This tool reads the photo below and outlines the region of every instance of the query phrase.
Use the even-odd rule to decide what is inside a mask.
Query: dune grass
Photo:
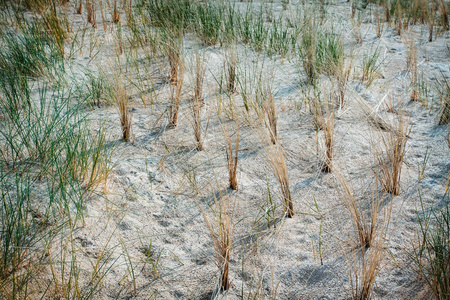
[[[293,201],[300,202],[309,179],[304,176],[304,169],[327,185],[332,171],[340,184],[338,198],[349,213],[356,239],[345,252],[350,278],[351,298],[370,299],[374,296],[374,285],[381,268],[387,246],[387,230],[390,220],[389,194],[400,195],[400,178],[410,127],[404,115],[394,115],[396,122],[376,139],[373,148],[375,161],[374,176],[383,191],[376,190],[370,195],[358,193],[339,173],[335,145],[343,131],[334,129],[353,113],[352,98],[359,87],[351,79],[353,52],[348,56],[348,44],[356,44],[339,35],[341,28],[327,21],[329,1],[312,2],[303,0],[296,12],[290,2],[244,2],[172,0],[101,1],[95,0],[73,1],[72,6],[61,0],[26,0],[12,7],[18,7],[15,26],[10,26],[6,20],[0,20],[0,220],[0,294],[9,299],[33,299],[42,290],[41,298],[94,299],[111,292],[102,282],[118,259],[124,271],[116,297],[120,297],[123,289],[127,297],[141,297],[148,283],[133,252],[122,237],[115,247],[120,249],[118,256],[104,247],[90,259],[78,255],[83,251],[74,239],[77,230],[82,231],[89,202],[106,184],[112,165],[115,143],[109,142],[105,125],[99,120],[91,120],[87,110],[96,110],[106,103],[117,105],[123,141],[133,141],[130,105],[137,92],[159,94],[149,111],[148,118],[153,118],[155,112],[168,117],[169,127],[183,124],[183,99],[188,95],[196,148],[200,152],[188,157],[184,151],[174,152],[181,164],[188,164],[225,150],[227,162],[217,167],[227,171],[227,193],[213,193],[208,209],[201,209],[212,243],[219,272],[218,289],[225,290],[233,289],[232,268],[236,261],[244,267],[245,259],[238,256],[232,258],[234,219],[230,195],[257,203],[248,214],[258,219],[253,224],[264,223],[264,230],[253,226],[250,233],[241,230],[238,242],[244,247],[247,240],[271,238],[282,239],[275,228],[276,220],[272,183],[278,184],[285,216],[294,217]],[[417,269],[438,299],[448,299],[447,265],[448,207],[419,215],[419,243],[413,254]],[[382,38],[384,23],[380,11],[384,10],[386,21],[393,19],[399,33],[404,35],[411,23],[429,23],[430,38],[449,29],[445,1],[396,1],[373,0],[368,8],[376,7],[376,36]],[[309,102],[319,150],[319,136],[324,135],[320,164],[308,162],[310,151],[308,141],[303,139],[303,131],[288,135],[285,123],[279,122],[297,103],[295,99],[275,101],[287,94],[305,98],[305,85],[314,92],[313,99]],[[118,43],[117,59],[120,65],[109,82],[107,73],[92,71],[74,85],[79,65],[91,67],[97,52],[103,54],[100,43],[108,50],[110,33]],[[189,267],[190,262],[173,254],[152,257],[152,243],[143,250],[146,263],[151,263],[155,284],[178,275],[176,267],[165,274],[160,269],[160,259],[180,262],[179,268]],[[380,74],[380,49],[362,53],[362,80],[369,87]],[[264,66],[254,72],[243,67],[251,57],[259,65],[261,57],[276,66],[275,71],[287,76],[279,88],[263,80]],[[407,68],[411,75],[412,100],[417,100],[417,57],[414,41],[405,39],[407,50]],[[209,66],[197,51],[194,61],[192,86],[185,84],[186,67],[183,59],[192,51],[191,42],[213,57]],[[450,114],[447,79],[443,75],[439,89],[442,108],[439,118],[439,125],[449,124]],[[215,145],[215,136],[209,134],[205,150],[201,123],[203,112],[209,112],[208,124],[221,126],[224,140]],[[263,151],[269,166],[261,166],[261,176],[254,176],[253,170],[240,170],[243,181],[238,183],[238,164],[252,156],[257,166]],[[258,189],[268,167],[274,173],[274,181],[267,180],[267,199],[259,199],[245,189],[253,185]],[[166,128],[156,131],[156,126],[146,133],[149,145],[121,143],[121,147],[158,147]],[[69,24],[66,13],[71,9],[81,15],[75,17],[91,24],[77,33],[83,35],[80,41],[71,32],[73,24]],[[352,31],[356,33],[358,48],[366,41],[364,13],[359,13]],[[261,274],[254,290],[250,287],[249,298],[266,297],[268,286],[266,274]],[[173,202],[161,204],[170,209],[181,199],[196,197],[177,191],[160,191],[165,182],[156,188],[152,186],[151,193],[169,192]],[[204,82],[204,78],[216,77],[214,66],[224,56],[220,88]],[[272,273],[270,297],[276,298],[279,281],[284,298],[286,278]],[[323,258],[323,217],[321,212],[319,237],[318,253],[321,264],[329,268],[330,262]],[[300,73],[306,74],[306,84],[283,71],[296,63],[302,66]],[[325,102],[321,84],[326,77],[332,90]],[[300,110],[299,119],[289,119],[289,127],[302,127],[304,114]],[[255,254],[271,254],[279,250],[259,248],[255,241]],[[184,141],[183,127],[172,131],[177,142]],[[204,177],[191,179],[198,196],[203,190],[199,183]],[[214,116],[209,100],[218,98],[218,116]],[[91,40],[89,55],[83,50],[85,33]],[[262,126],[263,141],[254,141],[255,129]],[[249,216],[243,215],[236,223],[243,228]],[[112,28],[108,28],[104,12],[111,13]],[[71,38],[72,46],[69,60],[64,53]],[[220,120],[220,111],[226,111],[229,121]],[[362,6],[352,6],[354,14],[369,2],[364,0]],[[305,143],[297,145],[288,139],[297,137]],[[104,27],[95,29],[100,13]],[[199,286],[188,286],[187,281],[180,284],[189,291]],[[164,156],[157,168],[163,173]],[[298,219],[302,221],[304,216],[299,206]],[[293,255],[292,264],[296,266],[299,258]],[[344,99],[349,99],[349,106],[344,108]],[[104,218],[116,218],[115,212]],[[335,112],[338,101],[342,110]],[[144,122],[136,127],[151,126]],[[92,264],[88,271],[83,263]],[[276,89],[282,96],[272,94]]]
[[[2,204],[0,210],[0,231],[1,237],[0,252],[1,294],[9,299],[23,299],[32,298],[36,288],[44,283],[36,275],[48,266],[46,245],[50,245],[58,234],[70,240],[66,233],[77,223],[82,223],[87,199],[93,195],[100,184],[104,184],[111,169],[111,158],[113,147],[107,148],[106,133],[101,125],[92,133],[87,116],[83,112],[89,97],[73,99],[77,93],[75,87],[68,87],[64,78],[58,78],[65,69],[60,45],[38,25],[24,22],[19,28],[17,34],[1,35],[1,42],[6,48],[0,54],[1,65],[0,94],[0,113],[3,121],[0,127],[0,196]],[[31,97],[32,81],[45,79],[46,83],[33,83],[33,89],[38,91],[37,97]],[[75,274],[70,272],[69,277],[75,280]]]
[[[375,159],[377,166],[374,171],[377,178],[385,191],[393,195],[399,195],[400,191],[400,186],[401,172],[406,151],[406,144],[408,140],[410,131],[410,127],[408,119],[400,112],[397,119],[394,122],[392,126],[392,130],[385,135],[381,136],[379,142],[373,146]]]
[[[413,245],[413,248],[409,254],[415,266],[415,270],[418,274],[425,282],[431,292],[436,299],[447,299],[450,295],[450,270],[450,243],[449,239],[450,235],[450,209],[448,203],[441,207],[434,207],[429,209],[425,208],[423,201],[421,199],[417,217],[417,239]]]

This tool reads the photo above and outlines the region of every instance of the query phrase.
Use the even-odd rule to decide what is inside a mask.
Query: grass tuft
[[[121,128],[122,132],[122,139],[127,142],[131,142],[131,136],[132,116],[130,112],[129,103],[129,99],[127,93],[126,88],[120,80],[118,76],[115,80],[114,86],[115,102],[119,111]]]
[[[409,137],[410,130],[410,126],[408,121],[401,111],[397,119],[392,126],[392,130],[387,133],[387,135],[382,136],[378,144],[373,145],[375,158],[377,165],[375,172],[376,177],[385,191],[393,195],[399,195],[400,191],[400,180],[402,167],[406,149],[406,144]]]
[[[281,193],[285,207],[284,211],[285,211],[287,217],[291,219],[294,215],[294,211],[289,181],[288,169],[285,163],[284,157],[281,146],[278,142],[274,145],[268,146],[266,148],[266,153],[270,164],[279,184],[281,189]]]
[[[222,195],[216,196],[216,193],[213,193],[214,202],[210,210],[213,213],[206,212],[202,210],[202,215],[206,223],[213,241],[214,249],[216,253],[217,263],[220,273],[219,286],[221,290],[229,290],[231,285],[229,278],[229,274],[230,256],[232,248],[233,231],[232,220],[232,212],[230,206],[230,199],[228,195]]]
[[[234,146],[232,140],[232,136],[229,131],[225,126],[222,126],[222,130],[224,135],[226,146],[227,162],[227,166],[229,182],[229,187],[233,190],[238,190],[237,174],[237,170],[239,147],[239,143],[240,125],[236,120],[236,130],[234,140]]]

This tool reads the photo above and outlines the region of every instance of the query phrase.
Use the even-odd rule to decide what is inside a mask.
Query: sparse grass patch
[[[87,73],[87,82],[85,82],[87,87],[87,102],[94,106],[101,107],[102,103],[111,104],[113,103],[112,99],[114,99],[114,92],[112,87],[106,78],[102,74],[98,75]],[[81,89],[79,94],[81,95],[86,92]]]

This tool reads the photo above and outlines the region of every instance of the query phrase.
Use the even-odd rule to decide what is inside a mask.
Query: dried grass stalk
[[[233,144],[231,136],[226,128],[222,125],[222,129],[224,136],[226,144],[227,163],[227,167],[229,176],[229,187],[233,190],[238,190],[237,173],[238,155],[239,149],[239,145],[240,125],[236,120],[236,128],[234,146],[233,150]]]
[[[101,14],[102,22],[104,31],[108,30],[107,29],[107,25],[104,12],[103,5],[103,0],[100,0],[98,1]],[[108,3],[109,5],[109,0]]]
[[[400,1],[397,1],[396,11],[397,15],[396,24],[397,34],[400,35],[401,35],[403,28],[402,15],[402,11]]]
[[[352,270],[351,272],[350,281],[352,292],[352,299],[363,300],[372,298],[373,285],[375,284],[375,280],[381,268],[381,265],[385,256],[385,244],[384,237],[386,233],[379,235],[370,249],[360,248],[353,251],[352,250],[350,262]]]
[[[86,0],[87,16],[88,22],[94,27],[96,27],[95,8],[95,4],[92,1],[94,0]]]
[[[191,103],[191,107],[193,118],[194,135],[197,142],[197,151],[203,151],[203,146],[201,132],[201,118],[200,109],[203,104],[202,90],[203,88],[203,82],[205,70],[203,57],[201,57],[197,51],[196,56],[195,75],[195,79],[194,96]]]
[[[112,18],[113,22],[117,24],[118,23],[120,22],[120,14],[118,13],[117,4],[117,0],[114,0],[113,9]]]
[[[323,127],[324,139],[326,151],[326,155],[324,164],[322,170],[324,172],[331,172],[332,170],[333,149],[334,145],[334,131],[335,119],[335,115],[334,111],[330,112],[329,110],[327,113],[326,120],[323,121],[324,126]]]
[[[364,248],[366,249],[372,246],[375,237],[377,232],[378,211],[379,211],[381,200],[374,196],[370,200],[369,213],[364,213],[363,208],[367,206],[359,200],[356,197],[347,179],[339,173],[335,173],[340,186],[338,190],[340,200],[349,211],[358,236],[358,247]]]
[[[122,83],[116,80],[116,88],[115,92],[116,100],[119,110],[121,127],[122,131],[122,138],[128,143],[131,139],[131,134],[132,116],[129,110],[129,100],[127,95],[126,90]]]
[[[210,233],[216,254],[218,266],[220,270],[220,288],[227,291],[230,287],[229,274],[229,268],[230,254],[232,247],[232,231],[230,207],[230,199],[226,196],[221,196],[219,200],[213,192],[214,203],[214,207],[210,210],[213,211],[213,216],[208,218],[207,213],[201,211]]]
[[[388,1],[385,1],[383,6],[385,13],[385,19],[386,23],[388,23],[389,24],[391,20],[389,4]]]
[[[178,117],[180,102],[181,102],[182,90],[184,78],[184,64],[180,62],[179,61],[177,69],[178,79],[175,84],[176,85],[171,85],[170,105],[169,110],[169,125],[173,127],[177,126]]]
[[[417,52],[416,48],[414,44],[414,39],[411,35],[408,35],[404,36],[404,43],[406,47],[407,59],[407,68],[410,73],[411,85],[413,88],[412,95],[411,93],[410,100],[413,101],[418,101],[418,94],[416,90],[417,82]]]
[[[77,10],[77,14],[82,14],[83,2],[83,0],[80,0],[79,3]]]
[[[266,124],[269,129],[270,135],[270,137],[272,144],[276,144],[278,140],[277,131],[277,118],[276,109],[274,101],[274,97],[271,90],[269,83],[268,85],[267,98],[267,102],[265,106],[265,110],[267,117],[267,124]]]
[[[356,22],[352,22],[353,24],[353,35],[357,44],[361,45],[363,44],[363,40],[361,30],[361,21],[359,18]]]
[[[381,15],[379,9],[377,9],[375,10],[376,28],[376,34],[378,38],[381,38],[384,28],[384,20],[383,20]]]
[[[237,53],[233,46],[233,48],[228,52],[227,63],[228,74],[227,91],[230,93],[235,93],[236,91],[236,73],[237,57]]]
[[[340,185],[339,191],[340,199],[349,211],[357,233],[358,245],[351,250],[350,253],[346,254],[349,265],[350,273],[350,282],[353,296],[352,299],[370,299],[375,280],[380,270],[385,253],[385,240],[390,221],[392,207],[392,203],[385,208],[384,215],[380,215],[381,204],[383,199],[378,193],[376,189],[372,192],[369,205],[360,201],[368,198],[357,199],[353,192],[347,179],[337,173],[336,177]],[[367,206],[369,211],[364,211]]]
[[[179,73],[180,69],[180,65],[182,62],[180,53],[182,44],[182,38],[180,33],[178,39],[175,35],[169,34],[168,42],[165,46],[166,53],[169,61],[170,70],[170,74],[169,76],[171,84],[176,85],[180,77],[183,77]]]
[[[345,94],[348,82],[350,77],[350,73],[352,68],[352,58],[348,61],[345,60],[343,56],[342,57],[339,61],[336,67],[336,72],[337,82],[339,93],[339,100],[341,108],[344,106]]]
[[[438,10],[440,11],[441,19],[442,26],[444,31],[450,30],[449,29],[449,19],[448,17],[449,13],[447,7],[447,5],[444,0],[440,0],[439,3]]]
[[[289,177],[287,167],[284,160],[284,156],[281,147],[278,142],[272,146],[267,148],[267,155],[271,166],[278,181],[280,185],[282,195],[285,205],[285,210],[287,217],[291,218],[294,216],[294,212],[292,198],[289,183]]]

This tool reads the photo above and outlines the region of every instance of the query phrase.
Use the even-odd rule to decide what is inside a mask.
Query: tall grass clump
[[[319,88],[314,88],[312,99],[309,100],[309,109],[312,115],[314,128],[316,132],[317,153],[319,154],[319,133],[321,129],[323,134],[325,150],[325,154],[322,165],[322,171],[327,173],[332,171],[332,166],[334,143],[335,112],[335,105],[329,94],[323,95]]]
[[[376,24],[375,23],[376,29],[376,34],[378,38],[381,38],[384,28],[384,21],[381,11],[380,13],[380,9],[375,8],[375,16],[374,16]]]
[[[28,77],[24,75],[21,71],[16,68],[8,67],[0,52],[0,59],[4,63],[0,69],[0,100],[3,107],[4,111],[0,111],[0,118],[9,111],[12,112],[19,113],[20,109],[26,106],[30,105],[31,99],[31,88],[29,82]]]
[[[418,222],[416,231],[418,235],[416,243],[413,249],[409,254],[414,263],[415,269],[420,277],[424,280],[429,289],[436,299],[442,300],[449,299],[450,295],[450,209],[448,203],[441,207],[426,209],[421,199],[421,207],[418,213],[417,220]]]
[[[345,254],[348,262],[351,290],[353,299],[371,299],[374,283],[379,272],[385,255],[386,239],[387,231],[389,226],[392,207],[392,202],[383,208],[382,204],[384,200],[383,194],[379,195],[377,190],[372,191],[370,195],[356,195],[350,184],[349,180],[338,173],[335,174],[339,185],[338,191],[340,200],[349,211],[357,236],[357,244],[350,251]]]
[[[224,7],[220,4],[213,2],[209,1],[202,5],[197,5],[196,10],[196,14],[197,22],[194,22],[193,26],[195,29],[195,31],[199,36],[203,43],[207,45],[216,45],[223,38],[222,33],[225,20],[225,14]]]
[[[176,85],[179,79],[179,72],[182,67],[182,59],[181,57],[183,41],[182,31],[163,31],[162,37],[167,41],[162,44],[163,52],[167,57],[169,64],[170,70],[169,77],[171,84]]]
[[[54,234],[67,227],[73,226],[83,219],[86,200],[94,193],[99,185],[105,182],[111,169],[111,160],[112,148],[108,149],[105,132],[102,127],[93,134],[89,128],[88,120],[81,114],[85,99],[81,99],[79,104],[73,102],[74,93],[58,89],[51,91],[45,86],[39,86],[39,98],[18,110],[13,108],[7,101],[15,101],[0,95],[0,111],[4,112],[4,122],[0,127],[0,196],[1,200],[0,215],[0,231],[1,239],[0,252],[1,284],[0,292],[8,298],[25,299],[28,292],[34,289],[33,284],[41,284],[36,272],[42,272],[47,258],[46,245],[51,244]]]
[[[150,0],[138,2],[138,6],[142,8],[149,17],[150,25],[167,30],[178,30],[185,31],[190,28],[196,13],[195,2],[188,0]]]
[[[343,68],[344,54],[344,48],[340,36],[332,32],[321,32],[319,31],[317,35],[316,56],[316,65],[319,72],[328,75],[337,75],[340,68]]]
[[[64,55],[64,45],[66,40],[69,36],[71,30],[67,14],[62,10],[60,4],[64,5],[68,0],[27,0],[23,1],[11,1],[13,5],[8,8],[13,10],[15,15],[15,24],[21,26],[29,22],[22,9],[21,5],[24,5],[26,9],[30,10],[34,17],[33,23],[44,29],[49,38],[53,39],[61,54]]]
[[[209,230],[213,243],[216,254],[217,263],[220,273],[219,286],[221,290],[228,290],[230,286],[229,274],[230,256],[232,248],[233,229],[232,222],[232,212],[230,206],[230,201],[229,196],[223,196],[217,197],[213,193],[214,202],[211,208],[212,216],[208,218],[206,213],[203,212],[203,216]]]
[[[78,14],[82,14],[83,10],[83,0],[79,0],[79,4],[78,4],[76,13]]]
[[[332,76],[335,76],[337,83],[339,103],[342,108],[344,103],[347,84],[349,80],[352,67],[353,54],[350,54],[350,58],[346,59],[345,56],[343,45],[338,35],[331,33],[323,34],[321,39],[319,39],[319,47],[321,55],[319,55],[320,69],[322,73]]]
[[[321,31],[315,23],[316,21],[310,17],[304,21],[305,22],[302,28],[302,35],[300,42],[299,49],[303,67],[308,79],[308,83],[315,85],[319,73],[325,74],[331,76],[336,76],[342,83],[346,82],[345,78],[346,76],[345,65],[344,48],[339,35],[332,32]]]
[[[272,22],[272,26],[268,27],[268,33],[266,51],[269,56],[274,54],[278,54],[283,58],[287,56],[291,52],[295,50],[295,46],[298,35],[299,29],[295,27],[290,29],[285,23],[281,14],[278,19],[274,19]]]
[[[315,22],[310,16],[305,22],[304,27],[303,34],[300,40],[300,45],[299,47],[303,68],[307,76],[309,84],[315,85],[317,77],[316,61],[317,57],[316,50],[317,46],[317,31],[316,27]]]
[[[430,11],[428,20],[429,26],[429,42],[432,42],[433,36],[433,30],[436,26],[438,29],[436,35],[449,30],[449,13],[448,6],[445,0],[434,0],[430,5]]]
[[[1,38],[2,50],[0,53],[0,70],[2,73],[13,72],[21,76],[32,77],[47,76],[51,78],[56,75],[55,72],[63,70],[62,55],[56,43],[38,25],[32,24],[25,24],[19,32],[12,32],[6,28]]]
[[[61,15],[57,10],[55,3],[52,0],[53,4],[49,8],[40,12],[41,18],[41,22],[47,33],[53,40],[57,46],[60,53],[64,55],[65,51],[64,49],[65,43],[69,36],[71,29],[66,15],[64,15],[64,20]]]
[[[368,249],[374,244],[378,234],[383,224],[379,223],[380,219],[379,213],[383,199],[377,194],[377,191],[373,191],[370,196],[364,195],[360,196],[356,195],[348,179],[336,172],[336,177],[340,186],[338,190],[340,200],[348,210],[351,216],[355,228],[356,235],[357,233],[358,248]]]
[[[353,60],[353,58],[351,58],[347,61],[343,58],[341,58],[338,63],[337,68],[336,75],[338,91],[340,107],[342,108],[344,105],[345,98],[347,87],[347,85],[349,81],[351,72]]]
[[[385,255],[386,241],[385,243],[386,231],[377,236],[372,243],[372,247],[369,249],[361,248],[357,248],[347,255],[349,266],[349,270],[352,299],[362,300],[371,299],[373,298],[373,290],[376,279],[381,269]]]
[[[42,238],[38,231],[43,227],[32,216],[32,178],[25,173],[24,178],[20,178],[19,174],[10,174],[6,173],[2,170],[0,174],[0,197],[1,201],[0,216],[0,275],[0,283],[5,281],[12,275],[18,273],[22,268],[27,267],[32,263],[32,253],[28,250],[33,248]],[[3,290],[2,294],[6,295]]]
[[[280,186],[280,187],[285,209],[283,210],[288,218],[292,218],[294,215],[294,211],[292,197],[290,187],[289,176],[287,166],[284,159],[284,155],[281,146],[278,142],[274,145],[266,146],[266,153],[269,163]]]
[[[126,87],[122,81],[121,82],[120,76],[117,76],[114,81],[114,100],[119,112],[120,120],[122,135],[122,139],[127,142],[131,142],[131,136],[132,116],[130,110],[129,103],[129,99],[127,94]]]
[[[2,102],[0,109],[5,112],[5,126],[0,127],[1,142],[0,147],[0,161],[2,165],[14,169],[19,166],[32,170],[39,177],[51,176],[58,179],[60,175],[78,181],[83,184],[85,188],[95,186],[108,171],[109,155],[105,148],[106,144],[105,133],[100,127],[98,133],[94,134],[90,133],[85,119],[80,113],[84,103],[74,105],[70,99],[71,95],[66,95],[61,92],[48,92],[44,85],[41,90],[38,103],[32,103],[21,111],[10,110],[8,103]],[[46,99],[51,96],[52,102]]]
[[[112,87],[107,79],[101,74],[97,75],[95,74],[89,73],[85,75],[87,76],[86,80],[81,83],[83,85],[79,87],[80,97],[87,96],[87,103],[90,105],[99,107],[103,104],[107,104],[111,105],[113,101],[114,97],[114,92]]]
[[[118,23],[120,22],[120,15],[118,11],[117,4],[117,0],[113,0],[113,7],[112,18],[113,22],[117,24]]]
[[[237,54],[237,50],[233,47],[230,49],[228,49],[225,55],[225,66],[227,73],[227,89],[228,93],[232,93],[231,94],[236,92],[236,69],[238,58]]]
[[[384,190],[386,192],[393,195],[399,195],[400,191],[400,183],[401,173],[404,157],[406,150],[406,144],[409,137],[410,129],[409,122],[402,112],[400,112],[397,118],[393,123],[391,130],[384,135],[381,136],[380,140],[373,145],[375,159],[377,166],[374,171],[377,178]]]

